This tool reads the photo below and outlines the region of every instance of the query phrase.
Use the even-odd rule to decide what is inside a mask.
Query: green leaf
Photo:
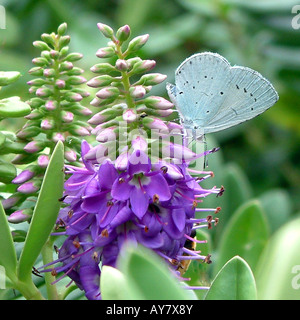
[[[64,176],[63,170],[64,160],[64,152],[63,143],[59,141],[54,150],[47,168],[34,211],[31,222],[19,262],[18,275],[20,280],[27,280],[31,275],[32,266],[40,253],[43,246],[47,240],[54,226],[60,207],[59,199],[62,196]]]
[[[256,300],[257,298],[255,280],[252,272],[248,264],[240,256],[235,256],[226,263],[219,272],[216,276],[212,283],[210,288],[205,296],[205,300]]]
[[[181,287],[178,280],[174,278],[164,262],[152,251],[141,246],[137,247],[131,244],[128,244],[121,249],[124,249],[123,253],[118,263],[119,268],[124,275],[125,279],[128,284],[127,292],[129,293],[127,299],[140,300],[185,300],[190,299],[190,295]]]
[[[251,200],[239,208],[234,214],[225,229],[220,240],[220,245],[218,259],[214,267],[215,274],[226,261],[236,255],[239,255],[248,262],[252,270],[255,270],[258,259],[268,240],[269,232],[265,216],[259,201],[255,200]]]
[[[0,265],[4,267],[5,269],[6,275],[10,278],[14,278],[16,274],[17,261],[15,248],[13,242],[12,236],[11,233],[5,212],[1,203],[0,201]]]
[[[252,192],[250,184],[247,177],[238,165],[234,163],[231,163],[226,165],[224,172],[224,185],[225,189],[224,198],[226,198],[228,205],[226,209],[228,217],[232,215],[240,205],[241,205],[252,197]]]
[[[4,118],[11,117],[21,117],[25,116],[29,114],[31,110],[30,106],[26,103],[21,101],[19,97],[16,96],[12,97],[0,100],[0,117]]]
[[[2,71],[0,73],[0,87],[8,85],[16,81],[20,78],[21,74],[18,72],[14,71],[10,71],[6,72]]]
[[[1,147],[5,142],[6,138],[5,133],[4,135],[1,131],[0,134],[0,149]]]
[[[268,221],[272,233],[285,223],[288,219],[292,212],[292,206],[291,199],[288,192],[282,189],[274,189],[266,192],[260,196],[260,200]]]
[[[127,288],[129,287],[129,284],[127,283],[125,278],[123,274],[118,269],[108,266],[103,266],[102,270],[101,271],[100,284],[102,299],[105,300],[124,300],[128,299],[129,295]]]
[[[15,166],[10,163],[5,162],[1,160],[0,161],[0,182],[6,183],[10,183],[12,179],[14,179],[17,173]]]
[[[271,237],[269,242],[262,254],[258,264],[257,270],[255,274],[257,280],[258,298],[262,300],[300,300],[300,252],[299,248],[300,238],[300,217],[289,222],[283,226]]]

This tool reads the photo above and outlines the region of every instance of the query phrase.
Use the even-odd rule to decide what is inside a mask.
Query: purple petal
[[[123,207],[113,219],[110,224],[110,227],[113,228],[117,227],[117,226],[126,222],[132,217],[132,212],[130,208],[127,205]]]
[[[130,156],[128,160],[128,172],[131,176],[135,174],[142,173],[146,173],[150,171],[151,167],[151,163],[149,158],[146,154],[146,153],[140,150],[135,150]]]
[[[101,190],[111,189],[112,186],[115,180],[117,179],[118,175],[117,171],[112,163],[108,160],[106,160],[101,166],[98,172],[99,182],[99,183]]]
[[[108,201],[110,197],[108,192],[106,191],[105,191],[89,197],[83,199],[83,201],[81,205],[81,209],[89,213],[94,213],[106,211],[107,207],[107,201]]]
[[[137,234],[137,238],[140,243],[145,246],[152,249],[160,248],[163,244],[163,238],[160,232],[153,237],[146,237],[145,235],[141,234]]]
[[[132,210],[137,217],[141,219],[143,217],[147,210],[149,205],[149,197],[146,192],[145,194],[140,188],[133,188],[133,189],[130,194],[130,201]]]
[[[101,298],[99,285],[100,281],[100,271],[98,266],[91,266],[87,265],[85,266],[81,266],[79,271],[81,283],[83,288],[85,292],[86,297],[90,300],[100,300]]]
[[[126,174],[121,174],[119,178],[120,179],[116,179],[112,187],[111,194],[114,199],[122,201],[129,199],[130,195],[131,192],[134,187],[135,186],[130,185],[127,180],[128,180],[128,175]]]
[[[185,226],[186,218],[185,211],[182,209],[173,209],[172,212],[172,217],[174,224],[180,232],[182,232]]]
[[[161,174],[157,174],[150,177],[149,176],[150,182],[150,183],[146,185],[143,185],[143,186],[152,199],[154,195],[158,195],[160,201],[165,201],[170,199],[172,195],[171,194],[168,184],[165,179]]]

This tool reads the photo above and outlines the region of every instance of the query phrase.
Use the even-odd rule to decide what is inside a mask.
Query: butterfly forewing
[[[235,66],[231,67],[227,60],[221,56],[214,53],[206,52],[193,55],[184,61],[177,69],[175,75],[175,80],[176,86],[168,84],[167,89],[170,97],[181,115],[184,124],[188,120],[192,120],[195,127],[202,128],[205,133],[219,131],[230,127],[252,118],[261,113],[270,107],[278,100],[278,96],[275,90],[269,81],[264,78],[257,72],[249,68]]]
[[[217,105],[215,104],[221,105],[224,99],[223,92],[230,81],[225,79],[228,75],[228,71],[230,66],[226,60],[218,54],[206,53],[201,53],[192,56],[184,61],[178,68],[175,75],[176,90],[177,94],[176,101],[176,105],[183,118],[191,119],[196,121],[199,127],[204,127],[209,121],[216,114],[218,110],[212,106]],[[221,87],[223,88],[216,93],[216,83],[219,83],[218,88]]]

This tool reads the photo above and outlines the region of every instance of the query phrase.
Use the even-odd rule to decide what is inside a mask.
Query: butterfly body
[[[197,130],[201,130],[203,134],[219,131],[241,123],[254,117],[260,114],[272,106],[278,99],[278,94],[270,82],[257,72],[247,67],[231,66],[227,60],[218,54],[209,52],[204,52],[193,55],[180,64],[175,73],[175,85],[167,83],[167,90],[171,100],[177,109],[180,115],[181,121],[185,129],[190,129],[194,132]]]

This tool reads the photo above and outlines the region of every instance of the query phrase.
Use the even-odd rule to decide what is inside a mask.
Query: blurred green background
[[[300,142],[300,29],[292,29],[292,19],[296,16],[292,12],[292,7],[300,1],[282,0],[142,0],[84,0],[9,0],[0,2],[6,8],[6,30],[0,30],[0,70],[9,71],[20,71],[23,76],[16,84],[1,92],[2,96],[19,95],[24,100],[29,98],[27,82],[31,78],[26,72],[33,66],[31,60],[40,53],[32,46],[32,42],[39,39],[42,33],[55,31],[60,23],[67,22],[68,32],[71,36],[71,50],[85,54],[80,66],[88,70],[94,64],[100,61],[95,55],[96,49],[106,45],[107,40],[100,33],[96,26],[96,22],[102,22],[111,26],[115,29],[125,24],[130,25],[133,35],[149,33],[150,38],[147,44],[141,51],[141,57],[158,61],[154,72],[167,73],[169,82],[174,82],[174,71],[183,60],[195,52],[210,51],[217,52],[230,61],[232,65],[242,65],[255,69],[272,82],[280,97],[279,102],[264,114],[248,122],[227,130],[212,135],[214,140],[209,140],[212,146],[221,146],[221,152],[209,158],[209,169],[215,171],[216,177],[209,184],[224,185],[229,194],[221,198],[214,198],[205,202],[215,207],[219,205],[225,207],[224,214],[220,213],[220,219],[226,220],[244,202],[253,198],[260,198],[269,220],[271,233],[275,231],[288,220],[299,215],[300,209]],[[165,85],[159,85],[152,93],[166,96]],[[93,73],[87,72],[86,77],[91,78]],[[17,126],[17,122],[11,122],[11,126]],[[224,223],[221,220],[220,234]],[[271,212],[277,213],[275,219]]]

